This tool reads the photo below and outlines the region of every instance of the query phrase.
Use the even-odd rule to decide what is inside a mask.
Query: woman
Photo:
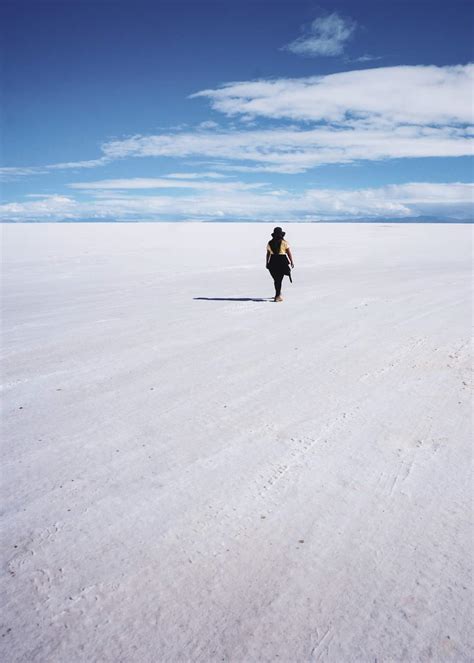
[[[292,254],[288,242],[284,240],[285,233],[280,227],[276,227],[272,234],[272,240],[267,244],[266,261],[266,267],[270,272],[275,284],[275,293],[274,302],[282,302],[281,291],[281,286],[284,275],[288,275],[291,282],[291,275],[290,264],[292,269],[294,265]]]

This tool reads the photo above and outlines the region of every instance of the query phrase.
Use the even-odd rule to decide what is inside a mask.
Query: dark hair
[[[273,238],[269,243],[271,249],[274,255],[275,254],[279,254],[280,252],[281,245],[282,241],[282,238]]]

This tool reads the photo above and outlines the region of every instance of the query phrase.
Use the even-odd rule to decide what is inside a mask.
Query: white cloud
[[[76,218],[80,215],[80,205],[73,198],[62,195],[44,195],[38,194],[38,199],[22,203],[14,202],[0,205],[0,217],[9,220],[24,220]]]
[[[308,27],[303,28],[304,34],[292,42],[282,48],[298,55],[311,56],[333,56],[340,55],[343,51],[346,43],[352,35],[356,27],[356,23],[350,19],[345,19],[335,12],[334,13],[315,19]]]
[[[200,172],[175,173],[171,173],[163,176],[164,178],[179,179],[201,179],[205,178],[216,179],[220,179],[230,177],[221,173],[213,172]]]
[[[432,66],[403,66],[374,68],[306,78],[265,80],[229,83],[219,88],[204,90],[193,94],[191,98],[202,97],[209,99],[213,108],[230,116],[240,115],[301,121],[343,123],[350,119],[365,119],[375,123],[382,122],[393,124],[452,124],[473,122],[472,89],[474,81],[474,64],[442,67]]]
[[[51,170],[63,170],[89,168],[94,168],[99,166],[106,165],[110,161],[105,157],[101,157],[101,158],[89,160],[66,162],[54,164],[45,167],[48,169]]]
[[[34,175],[46,174],[51,171],[58,170],[65,170],[90,168],[94,168],[99,166],[103,166],[110,162],[111,160],[104,156],[96,159],[79,161],[66,162],[51,164],[43,166],[21,167],[0,167],[0,179],[5,180],[11,180],[20,177],[24,177]]]
[[[148,219],[191,218],[203,220],[217,218],[252,220],[304,220],[370,218],[401,218],[426,214],[466,219],[473,217],[473,185],[462,183],[410,183],[405,184],[355,190],[310,188],[301,193],[292,193],[284,190],[260,189],[233,189],[189,190],[187,195],[178,197],[167,195],[137,195],[131,185],[128,192],[97,189],[99,197],[90,201],[80,202],[70,197],[57,195],[22,203],[11,203],[0,206],[0,217],[9,220],[32,220],[91,219],[111,218],[122,220],[141,218]]]
[[[0,167],[0,180],[12,180],[22,176],[26,176],[42,174],[46,173],[45,167]]]
[[[70,183],[69,188],[92,191],[97,190],[105,190],[109,191],[116,190],[159,189],[189,189],[205,191],[220,191],[243,190],[256,189],[265,186],[263,183],[247,183],[235,181],[218,181],[198,180],[193,178],[189,179],[145,178],[129,178],[125,179],[109,179],[90,182],[84,182]]]
[[[472,153],[472,142],[462,128],[439,127],[425,128],[417,126],[382,126],[371,128],[367,122],[361,121],[356,123],[348,123],[347,128],[329,127],[320,127],[308,130],[286,129],[277,129],[204,133],[187,133],[167,135],[137,136],[105,144],[102,149],[110,158],[141,157],[159,156],[215,159],[214,168],[219,170],[223,163],[226,170],[246,171],[257,170],[269,172],[298,173],[322,164],[347,163],[357,160],[375,160],[408,157],[460,156]]]
[[[467,126],[472,120],[472,87],[474,79],[474,64],[444,67],[428,66],[404,66],[352,71],[308,78],[264,80],[229,83],[220,88],[198,92],[191,96],[207,98],[215,110],[240,118],[257,118],[265,121],[264,129],[252,126],[220,128],[214,123],[202,123],[193,129],[186,128],[154,135],[136,136],[110,141],[102,145],[102,156],[92,160],[58,163],[43,167],[0,169],[5,178],[63,169],[94,168],[127,157],[167,157],[189,159],[188,166],[195,170],[197,160],[213,170],[208,173],[175,173],[163,178],[180,180],[218,178],[215,171],[299,173],[324,164],[341,164],[364,160],[429,157],[458,157],[472,154],[472,128]],[[278,127],[268,124],[278,120],[286,121]]]
[[[201,129],[208,130],[217,128],[219,126],[217,122],[211,121],[203,121],[197,126]]]
[[[352,62],[365,62],[381,60],[383,58],[380,56],[373,56],[369,54],[364,54],[364,55],[354,58],[349,58],[345,61]]]

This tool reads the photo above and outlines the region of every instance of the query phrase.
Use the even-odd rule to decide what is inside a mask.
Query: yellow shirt
[[[279,255],[285,255],[287,250],[288,248],[289,250],[289,245],[287,241],[282,239],[280,247]],[[271,247],[269,242],[267,245],[267,251],[272,254],[273,254]]]

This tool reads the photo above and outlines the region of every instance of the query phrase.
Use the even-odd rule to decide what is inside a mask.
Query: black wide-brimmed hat
[[[273,232],[271,234],[273,238],[278,239],[283,239],[286,233],[283,231],[281,227],[275,227]]]

